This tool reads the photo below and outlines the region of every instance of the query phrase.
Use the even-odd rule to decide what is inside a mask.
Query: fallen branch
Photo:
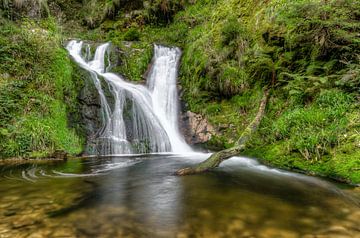
[[[228,159],[239,154],[239,153],[245,149],[247,143],[253,134],[257,129],[264,115],[269,93],[269,89],[265,89],[263,97],[260,102],[259,110],[256,116],[250,124],[246,128],[241,135],[236,144],[236,145],[228,149],[222,150],[213,154],[207,159],[194,167],[184,168],[179,170],[174,174],[181,176],[199,173],[208,171],[219,166],[223,161]]]

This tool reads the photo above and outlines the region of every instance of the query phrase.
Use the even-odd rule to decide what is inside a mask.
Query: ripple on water
[[[172,155],[155,157],[109,158],[80,160],[75,162],[15,167],[5,171],[0,169],[2,178],[0,182],[0,237],[169,237],[256,237],[260,238],[299,237],[360,237],[360,209],[346,197],[352,190],[344,191],[327,182],[304,176],[265,168],[257,162],[245,160],[239,163],[236,160],[225,165],[214,172],[205,174],[185,177],[175,177],[171,175],[174,170],[197,162],[187,158]],[[23,177],[23,171],[26,177],[35,181],[29,181]]]

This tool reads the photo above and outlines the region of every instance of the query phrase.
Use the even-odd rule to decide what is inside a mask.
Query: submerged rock
[[[67,160],[68,158],[68,153],[62,150],[56,150],[48,157],[53,158],[59,160]]]

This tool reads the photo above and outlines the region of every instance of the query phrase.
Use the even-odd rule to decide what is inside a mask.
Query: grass
[[[7,76],[1,78],[0,90],[3,92],[0,98],[1,107],[0,128],[2,139],[0,143],[0,157],[31,157],[46,156],[57,150],[63,150],[71,154],[77,154],[82,151],[83,143],[83,137],[74,129],[69,128],[68,117],[68,111],[72,109],[72,105],[76,105],[76,97],[78,93],[77,83],[73,82],[72,73],[73,68],[65,50],[61,46],[61,37],[57,32],[57,27],[52,18],[37,22],[33,22],[29,20],[23,21],[20,26],[8,21],[0,27],[0,41],[6,43],[6,47],[1,49],[0,58],[13,63],[1,64],[0,74]]]
[[[204,115],[220,132],[207,144],[209,148],[221,149],[232,146],[237,136],[254,116],[264,87],[270,85],[272,89],[266,115],[260,126],[259,130],[250,142],[247,154],[258,157],[276,166],[306,170],[333,177],[340,177],[360,184],[359,164],[360,132],[359,104],[360,82],[360,42],[357,36],[360,30],[360,7],[355,0],[328,1],[312,0],[291,1],[287,0],[255,1],[224,0],[170,1],[155,1],[145,7],[137,1],[130,1],[121,6],[115,1],[92,0],[82,5],[75,0],[66,4],[61,0],[57,0],[68,20],[60,29],[51,18],[36,24],[30,21],[20,27],[1,18],[0,41],[0,59],[10,63],[0,65],[0,105],[0,134],[8,139],[0,147],[9,146],[7,155],[37,153],[43,149],[62,148],[75,154],[81,148],[82,140],[77,129],[69,129],[66,118],[67,112],[76,112],[76,91],[79,86],[72,75],[72,67],[60,46],[61,33],[67,36],[96,41],[111,41],[119,50],[120,60],[113,70],[124,75],[128,80],[141,81],[151,59],[153,43],[177,46],[183,50],[179,79],[188,110]],[[34,64],[40,54],[42,58],[39,64]],[[31,133],[35,131],[41,131],[41,137]],[[106,6],[106,12],[99,10]]]
[[[141,23],[141,13],[136,18],[115,18],[104,23],[102,27],[108,39],[121,47],[121,42],[128,36],[137,41],[134,45],[138,54],[128,54],[124,64],[118,67],[118,71],[130,79],[139,80],[150,58],[150,46],[153,42],[181,47],[183,52],[179,78],[182,86],[183,98],[187,104],[187,109],[204,115],[220,132],[207,144],[209,148],[220,149],[232,146],[237,136],[252,118],[256,111],[263,86],[272,85],[272,92],[266,115],[255,137],[251,141],[247,152],[281,167],[298,168],[331,176],[344,178],[360,183],[358,165],[358,135],[359,127],[356,115],[359,111],[359,41],[356,36],[360,28],[358,17],[360,10],[355,0],[333,1],[326,2],[313,0],[291,1],[284,0],[256,1],[221,0],[222,1],[200,0],[193,4],[184,4],[185,11],[176,12],[171,23],[158,22],[154,20],[151,24]]]
[[[153,50],[153,45],[149,43],[145,42],[129,42],[117,41],[117,39],[112,39],[113,46],[117,47],[118,51],[117,50],[117,55],[112,56],[119,59],[118,64],[113,67],[111,71],[114,72],[119,73],[129,80],[136,81],[140,81],[144,80],[144,75],[152,58]]]

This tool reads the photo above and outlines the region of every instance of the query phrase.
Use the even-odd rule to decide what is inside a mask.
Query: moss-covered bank
[[[51,18],[35,21],[27,19],[15,22],[0,18],[0,62],[0,154],[0,158],[17,157],[43,157],[48,156],[57,150],[62,150],[72,154],[77,154],[82,151],[83,141],[80,130],[74,123],[77,119],[77,95],[82,82],[75,82],[72,76],[73,66],[61,44],[62,38],[57,27],[55,20]]]
[[[187,109],[205,116],[220,131],[207,145],[211,150],[230,147],[255,114],[264,86],[271,86],[270,98],[265,117],[244,154],[256,157],[273,165],[293,169],[299,169],[360,183],[360,53],[360,6],[356,0],[303,0],[299,1],[281,0],[262,1],[222,0],[155,1],[95,0],[84,2],[55,0],[48,3],[50,13],[62,27],[62,35],[100,41],[111,41],[123,51],[124,58],[116,69],[130,79],[140,80],[150,60],[151,44],[155,42],[170,45],[175,45],[184,49],[180,73],[180,80]],[[39,65],[37,72],[46,72],[50,68]],[[28,118],[16,109],[10,109],[17,112],[17,118]],[[50,52],[63,52],[58,44]],[[61,95],[53,96],[61,107]],[[123,41],[134,41],[129,47],[135,50],[128,51],[129,45]],[[31,57],[31,52],[24,52],[24,58]],[[21,120],[9,124],[7,119],[6,125],[17,125]],[[3,34],[2,39],[10,39],[9,35]],[[64,133],[73,139],[71,131]],[[69,65],[68,59],[63,59],[65,65]],[[10,71],[2,70],[2,75]],[[4,133],[10,133],[5,127]]]
[[[271,96],[265,117],[245,154],[256,157],[275,166],[302,170],[359,183],[360,179],[360,107],[359,102],[360,94],[360,42],[358,38],[360,30],[360,6],[353,0],[322,1],[312,0],[295,1],[277,0],[269,1],[207,0],[184,2],[182,10],[172,11],[169,22],[155,21],[147,23],[146,8],[139,8],[136,13],[123,9],[118,11],[116,17],[104,20],[98,27],[105,33],[105,39],[117,44],[130,36],[146,45],[155,42],[179,46],[184,50],[180,74],[180,79],[188,109],[206,116],[211,123],[219,128],[219,133],[206,145],[214,150],[232,146],[237,137],[255,114],[263,86],[271,86]],[[128,17],[135,13],[137,17]]]

